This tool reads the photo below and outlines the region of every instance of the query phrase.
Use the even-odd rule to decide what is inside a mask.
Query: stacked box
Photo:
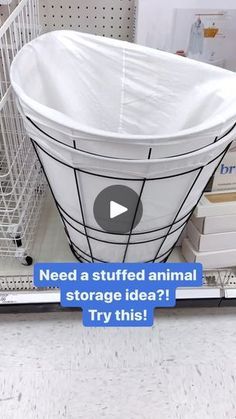
[[[182,246],[183,255],[188,262],[199,262],[203,264],[204,269],[210,269],[230,267],[236,266],[236,191],[224,191],[222,192],[217,192],[205,193],[196,208],[187,228],[187,238],[184,239]]]

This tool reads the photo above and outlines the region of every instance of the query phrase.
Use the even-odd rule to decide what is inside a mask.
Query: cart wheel
[[[31,256],[27,256],[22,260],[21,264],[25,266],[31,266],[33,263],[33,258]]]

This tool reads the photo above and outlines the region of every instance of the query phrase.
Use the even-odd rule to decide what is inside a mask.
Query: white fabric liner
[[[24,112],[30,118],[45,132],[68,145],[76,141],[76,146],[82,150],[105,156],[132,159],[147,159],[149,146],[153,148],[152,158],[168,157],[197,150],[214,142],[215,138],[225,133],[235,123],[236,105],[236,75],[231,72],[209,65],[167,53],[125,42],[72,31],[55,31],[41,36],[24,46],[13,61],[11,72],[12,85],[18,96]]]

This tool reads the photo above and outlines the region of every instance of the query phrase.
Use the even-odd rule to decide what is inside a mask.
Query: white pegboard
[[[65,1],[61,0],[40,0],[40,22],[44,33],[52,30],[67,29],[90,33],[102,36],[111,37],[128,41],[133,41],[133,26],[134,18],[135,0],[69,0]]]
[[[8,0],[4,1],[0,0],[0,20],[1,26],[10,15],[17,5],[19,4],[20,0]]]

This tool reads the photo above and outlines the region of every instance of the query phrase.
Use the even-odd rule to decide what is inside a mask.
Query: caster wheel
[[[22,265],[27,266],[31,266],[33,263],[33,258],[30,256],[26,256],[22,262],[21,261]]]
[[[20,237],[21,236],[16,236],[14,240],[14,244],[15,243],[17,247],[21,247],[22,245],[22,241]]]

